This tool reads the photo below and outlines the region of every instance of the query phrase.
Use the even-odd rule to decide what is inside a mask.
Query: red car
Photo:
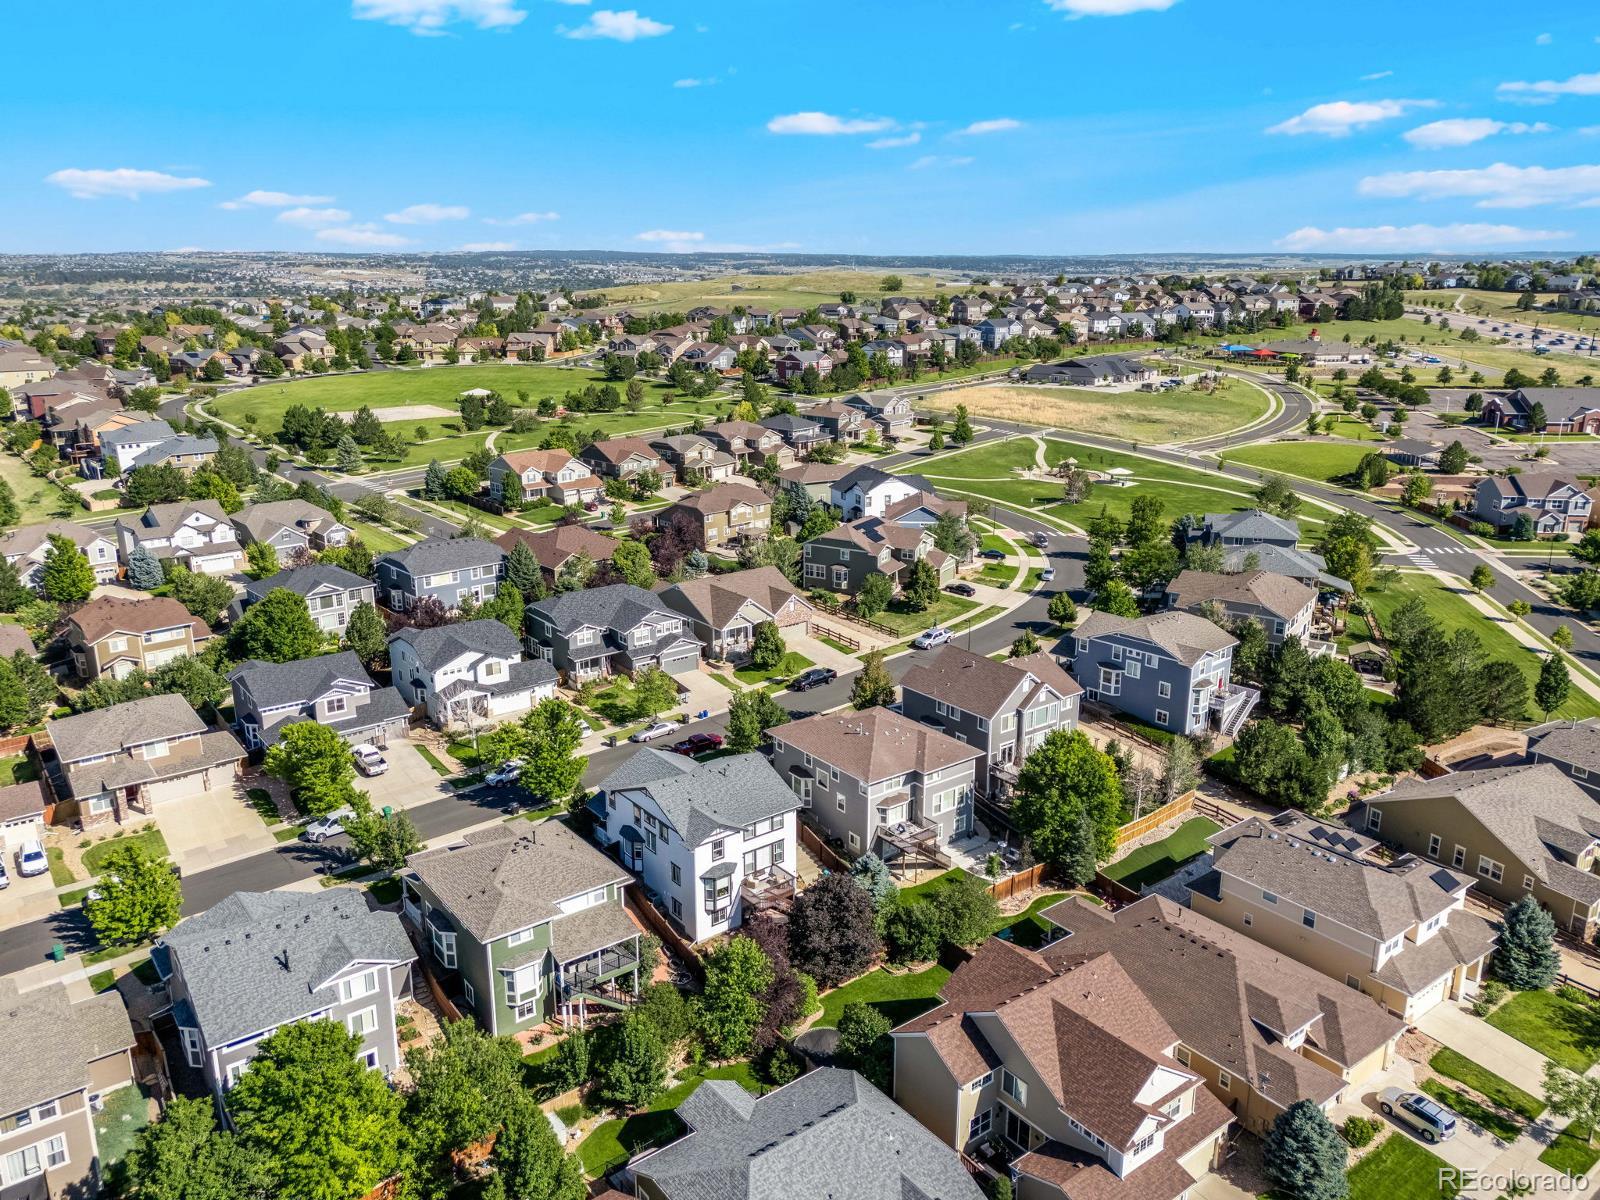
[[[698,733],[682,740],[672,746],[672,751],[690,757],[716,750],[722,747],[724,739],[719,735],[712,733]]]

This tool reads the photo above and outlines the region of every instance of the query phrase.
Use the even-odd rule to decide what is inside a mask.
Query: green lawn
[[[790,650],[786,652],[779,664],[770,670],[758,668],[745,668],[734,671],[735,678],[748,688],[772,680],[785,680],[805,670],[814,664],[811,659],[797,651]]]
[[[1274,470],[1311,479],[1330,482],[1348,475],[1367,454],[1374,452],[1373,446],[1331,441],[1302,441],[1263,444],[1226,451],[1222,456],[1224,460],[1254,467]]]
[[[98,874],[106,857],[116,850],[129,845],[137,845],[152,857],[165,858],[169,852],[165,839],[160,830],[154,828],[97,843],[83,852],[82,861],[85,870],[91,874]]]
[[[1018,565],[1011,563],[992,562],[986,562],[977,577],[978,581],[997,587],[1007,587],[1016,577],[1020,569]]]
[[[1033,948],[1043,944],[1045,935],[1050,930],[1050,924],[1039,915],[1043,910],[1063,901],[1069,897],[1070,893],[1061,892],[1043,895],[1035,899],[1023,912],[1003,918],[1005,924],[995,931],[997,935],[1018,945]]]
[[[1556,1139],[1539,1155],[1539,1161],[1563,1173],[1576,1177],[1584,1177],[1600,1158],[1600,1151],[1589,1143],[1587,1127],[1575,1123],[1557,1135]]]
[[[39,778],[38,766],[27,753],[24,753],[0,759],[0,786],[9,786],[14,784],[30,782]]]
[[[22,459],[7,452],[0,451],[0,480],[10,485],[15,495],[19,510],[18,526],[64,517],[69,518],[85,513],[83,508],[54,484],[36,475]]]
[[[1123,858],[1102,868],[1107,877],[1135,890],[1147,883],[1155,883],[1170,876],[1182,865],[1207,849],[1205,839],[1221,829],[1217,823],[1202,817],[1192,817],[1166,838],[1139,847]]]
[[[980,606],[977,601],[941,592],[933,606],[922,612],[909,611],[898,599],[888,608],[871,618],[875,622],[887,626],[900,636],[911,636],[938,625],[948,625]]]
[[[139,1134],[151,1121],[152,1099],[137,1082],[104,1094],[104,1108],[94,1115],[94,1125],[99,1148],[102,1170],[116,1167],[132,1148]]]
[[[577,1153],[587,1175],[591,1177],[599,1176],[620,1165],[642,1150],[677,1136],[684,1127],[674,1111],[707,1079],[735,1081],[753,1094],[760,1094],[764,1089],[754,1076],[749,1064],[741,1062],[692,1074],[672,1088],[666,1090],[644,1111],[625,1118],[615,1118],[596,1126],[580,1144]]]
[[[1421,1091],[1453,1110],[1463,1119],[1476,1125],[1492,1136],[1508,1144],[1518,1137],[1523,1127],[1521,1122],[1481,1103],[1460,1089],[1450,1087],[1435,1079],[1429,1079],[1419,1086]]]
[[[900,889],[900,895],[906,902],[936,897],[947,885],[968,877],[968,872],[958,867],[914,885]]]
[[[1364,596],[1384,629],[1394,612],[1409,596],[1420,596],[1430,614],[1448,635],[1458,629],[1468,629],[1477,635],[1486,655],[1493,659],[1504,659],[1516,663],[1528,681],[1530,698],[1537,680],[1541,658],[1515,639],[1502,625],[1490,619],[1469,603],[1463,594],[1452,590],[1452,586],[1463,589],[1467,586],[1451,577],[1403,573],[1395,584],[1382,590],[1371,590]],[[1577,685],[1573,685],[1567,703],[1552,716],[1577,720],[1600,715],[1600,702]]]
[[[58,847],[47,847],[46,851],[53,885],[58,887],[67,885],[77,881],[77,877],[66,864],[63,851]]]
[[[897,1026],[936,1006],[938,993],[950,976],[950,971],[942,966],[935,965],[915,973],[890,973],[882,968],[822,996],[822,1011],[816,1023],[820,1027],[835,1027],[846,1005],[853,1002],[867,1003],[884,1014],[893,1026]]]
[[[1377,1148],[1367,1155],[1349,1171],[1349,1200],[1439,1200],[1457,1196],[1459,1188],[1442,1182],[1447,1163],[1401,1133],[1392,1133]]]
[[[1430,1067],[1436,1072],[1463,1084],[1498,1104],[1529,1120],[1536,1120],[1546,1109],[1544,1101],[1521,1089],[1450,1048],[1441,1048],[1429,1061]]]
[[[1494,1011],[1487,1019],[1490,1025],[1523,1042],[1559,1065],[1575,1072],[1584,1073],[1600,1059],[1600,1009],[1593,1004],[1570,1001],[1551,991],[1527,991],[1518,993]]]
[[[1382,442],[1386,438],[1366,422],[1357,418],[1341,415],[1336,420],[1330,434],[1334,437],[1360,441]]]

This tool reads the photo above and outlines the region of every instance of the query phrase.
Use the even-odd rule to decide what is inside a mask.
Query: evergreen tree
[[[335,447],[336,461],[339,469],[348,473],[356,471],[362,466],[363,458],[360,446],[350,434],[346,433],[341,436]]]
[[[517,588],[525,598],[532,598],[537,594],[542,596],[544,589],[543,576],[537,559],[530,547],[519,540],[513,546],[506,560],[506,579]]]
[[[880,649],[867,654],[852,686],[851,701],[852,707],[858,711],[892,703],[895,697],[896,685],[885,664],[885,656]]]
[[[387,657],[387,626],[373,604],[365,602],[356,606],[352,611],[346,626],[344,641],[345,648],[356,653],[367,666],[378,665]]]
[[[49,547],[46,553],[41,572],[41,591],[46,598],[57,603],[68,604],[78,603],[88,599],[95,586],[95,575],[92,565],[69,537],[59,534],[49,536]]]
[[[790,714],[773,696],[760,689],[751,689],[734,696],[730,702],[726,723],[728,747],[742,753],[755,751],[768,740],[767,731],[790,720]]]
[[[933,607],[939,597],[939,581],[937,571],[924,559],[919,558],[912,563],[903,591],[903,597],[906,607],[914,612],[925,612]]]
[[[138,544],[129,556],[126,581],[129,585],[140,590],[151,591],[163,585],[164,579],[159,560],[142,544]]]
[[[963,404],[958,404],[955,410],[954,422],[950,440],[958,445],[963,445],[971,441],[973,432],[967,407]]]
[[[1505,912],[1500,936],[1493,955],[1492,966],[1495,976],[1510,986],[1520,990],[1540,990],[1552,986],[1560,965],[1560,957],[1555,945],[1556,926],[1553,916],[1531,895],[1525,895]]]
[[[15,564],[0,559],[0,612],[13,613],[36,599],[34,592],[22,583]],[[159,586],[159,567],[157,567],[158,579],[156,586]]]
[[[1544,713],[1547,720],[1553,712],[1561,708],[1566,702],[1570,693],[1570,677],[1565,663],[1558,654],[1551,654],[1542,662],[1534,693],[1535,702]]]
[[[1350,1194],[1345,1169],[1348,1158],[1348,1146],[1323,1111],[1308,1099],[1295,1102],[1276,1119],[1265,1142],[1264,1166],[1281,1200],[1344,1200]]]
[[[447,474],[446,470],[438,460],[434,458],[427,466],[422,487],[422,494],[423,498],[436,501],[445,499],[447,495],[445,483]]]

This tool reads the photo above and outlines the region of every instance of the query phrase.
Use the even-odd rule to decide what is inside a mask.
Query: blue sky
[[[1335,7],[1248,0],[938,0],[914,6],[791,0],[227,0],[226,5],[175,0],[160,5],[34,4],[13,6],[10,37],[56,64],[11,93],[0,151],[0,252],[154,249],[768,249],[827,254],[945,254],[1296,250],[1382,253],[1592,248],[1600,243],[1600,5],[1348,1]]]

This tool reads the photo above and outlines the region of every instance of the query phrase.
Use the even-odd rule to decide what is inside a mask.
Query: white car
[[[636,743],[645,743],[680,729],[679,723],[672,721],[657,721],[634,733],[629,740]]]
[[[1053,582],[1055,578],[1056,572],[1054,567],[1046,567],[1042,572],[1040,578],[1040,582]]]
[[[302,836],[307,842],[318,843],[344,832],[344,821],[354,816],[352,809],[344,808],[312,821],[305,826]]]
[[[487,773],[484,781],[490,785],[498,786],[516,782],[520,776],[520,772],[524,764],[524,760],[514,757]]]
[[[939,647],[949,642],[952,636],[949,630],[941,627],[935,626],[918,635],[913,641],[913,646],[918,649],[923,649]]]
[[[0,859],[0,891],[10,886],[10,880],[9,875],[7,874],[3,859]]]
[[[374,745],[362,744],[353,748],[352,753],[358,769],[362,774],[370,777],[387,773],[388,763],[381,753]]]
[[[48,861],[42,844],[38,840],[34,839],[23,842],[17,852],[17,864],[19,874],[24,877],[38,876],[48,871]]]

